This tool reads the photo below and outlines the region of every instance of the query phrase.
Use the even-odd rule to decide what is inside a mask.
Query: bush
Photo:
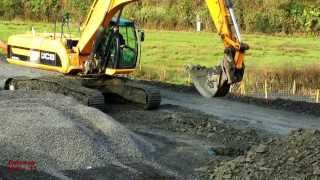
[[[0,3],[0,13],[3,18],[7,19],[11,19],[16,17],[17,16],[22,15],[20,14],[22,10],[22,5],[21,0],[1,0]]]
[[[318,6],[320,0],[283,0],[279,1],[271,0],[234,0],[235,8],[239,23],[244,31],[249,32],[261,32],[270,33],[283,32],[288,33],[303,32],[320,33],[320,7]],[[194,29],[196,17],[200,16],[207,30],[212,30],[212,20],[210,16],[204,0],[165,0],[142,0],[127,8],[124,13],[125,16],[136,20],[142,25],[149,28],[174,29]],[[10,20],[16,18],[31,20],[53,21],[63,14],[67,11],[72,14],[73,21],[79,23],[84,20],[93,0],[71,0],[67,1],[63,0],[0,0],[0,15],[2,19]]]
[[[266,33],[271,31],[272,28],[268,17],[262,14],[258,14],[256,20],[256,29],[257,31]]]

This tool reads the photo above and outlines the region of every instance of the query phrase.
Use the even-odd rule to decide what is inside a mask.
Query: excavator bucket
[[[244,73],[244,66],[240,69],[236,68],[234,51],[230,48],[226,48],[225,51],[224,57],[220,64],[212,68],[208,68],[203,66],[193,66],[191,65],[187,66],[187,70],[190,74],[192,78],[195,87],[201,95],[208,98],[217,97],[222,97],[226,96],[229,92],[231,84],[233,84],[242,81]]]
[[[222,97],[226,95],[229,91],[230,87],[230,84],[228,84],[226,75],[221,65],[217,66],[213,68],[207,68],[203,66],[195,65],[197,66],[188,66],[187,69],[190,74],[192,78],[193,84],[198,91],[201,95],[207,98],[218,97]]]

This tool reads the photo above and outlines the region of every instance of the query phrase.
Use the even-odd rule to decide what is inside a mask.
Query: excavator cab
[[[134,22],[126,19],[121,18],[119,19],[113,19],[110,23],[108,27],[101,32],[100,36],[100,40],[96,42],[98,42],[96,52],[96,59],[99,59],[98,68],[105,72],[108,75],[122,74],[127,71],[129,72],[134,71],[139,58],[140,46],[140,42],[144,40],[144,33],[138,34],[136,27]]]

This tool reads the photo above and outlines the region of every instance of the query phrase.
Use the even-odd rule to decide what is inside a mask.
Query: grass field
[[[147,68],[166,69],[168,74],[174,74],[182,68],[184,64],[200,64],[210,66],[217,64],[223,58],[223,50],[222,43],[218,36],[214,33],[173,32],[168,32],[148,31],[147,35],[147,39],[143,46],[142,66]],[[301,69],[320,63],[320,39],[309,37],[285,37],[261,35],[244,35],[243,39],[250,45],[251,49],[248,51],[246,59],[246,66],[249,71],[263,70],[264,71],[280,69],[291,67],[295,69]],[[171,81],[183,83],[178,79],[180,78],[171,77]]]
[[[147,65],[162,65],[164,64],[173,67],[179,67],[185,63],[198,63],[206,65],[211,65],[217,63],[223,56],[223,51],[222,42],[216,34],[212,33],[175,32],[162,32],[150,31],[147,35],[147,39],[143,47],[143,62]],[[251,49],[247,54],[246,61],[247,66],[251,68],[256,67],[258,68],[275,67],[291,64],[290,65],[297,67],[304,67],[309,64],[318,63],[320,59],[320,39],[301,37],[277,37],[262,35],[244,35],[244,41],[250,45]]]
[[[184,72],[184,64],[199,64],[208,66],[212,66],[218,63],[223,58],[223,46],[221,41],[217,34],[213,33],[175,32],[169,32],[150,30],[146,30],[146,40],[143,44],[142,55],[142,71],[137,72],[136,75],[147,79],[163,80],[180,84],[186,82],[187,75]],[[280,71],[289,67],[293,69],[301,69],[318,66],[320,58],[320,39],[313,37],[296,37],[260,35],[244,35],[243,40],[249,44],[251,48],[246,57],[246,67],[249,72],[262,70],[265,71]],[[49,32],[54,30],[54,24],[33,23],[11,22],[0,22],[0,39],[6,41],[9,35],[30,31],[32,27],[38,32]],[[73,34],[78,35],[76,25],[72,29]],[[60,29],[60,25],[57,25],[58,29]]]

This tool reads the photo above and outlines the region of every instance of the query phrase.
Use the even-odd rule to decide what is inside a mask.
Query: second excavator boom
[[[194,85],[200,93],[202,95],[209,98],[214,97],[218,97],[225,96],[229,91],[231,85],[238,82],[242,81],[244,73],[244,59],[245,51],[249,49],[249,46],[241,41],[240,29],[238,25],[236,17],[234,13],[233,4],[231,0],[205,0],[208,7],[213,21],[216,28],[217,32],[223,41],[225,50],[224,51],[224,57],[220,64],[220,65],[211,68],[207,68],[202,66],[188,66],[188,69],[192,77]]]

